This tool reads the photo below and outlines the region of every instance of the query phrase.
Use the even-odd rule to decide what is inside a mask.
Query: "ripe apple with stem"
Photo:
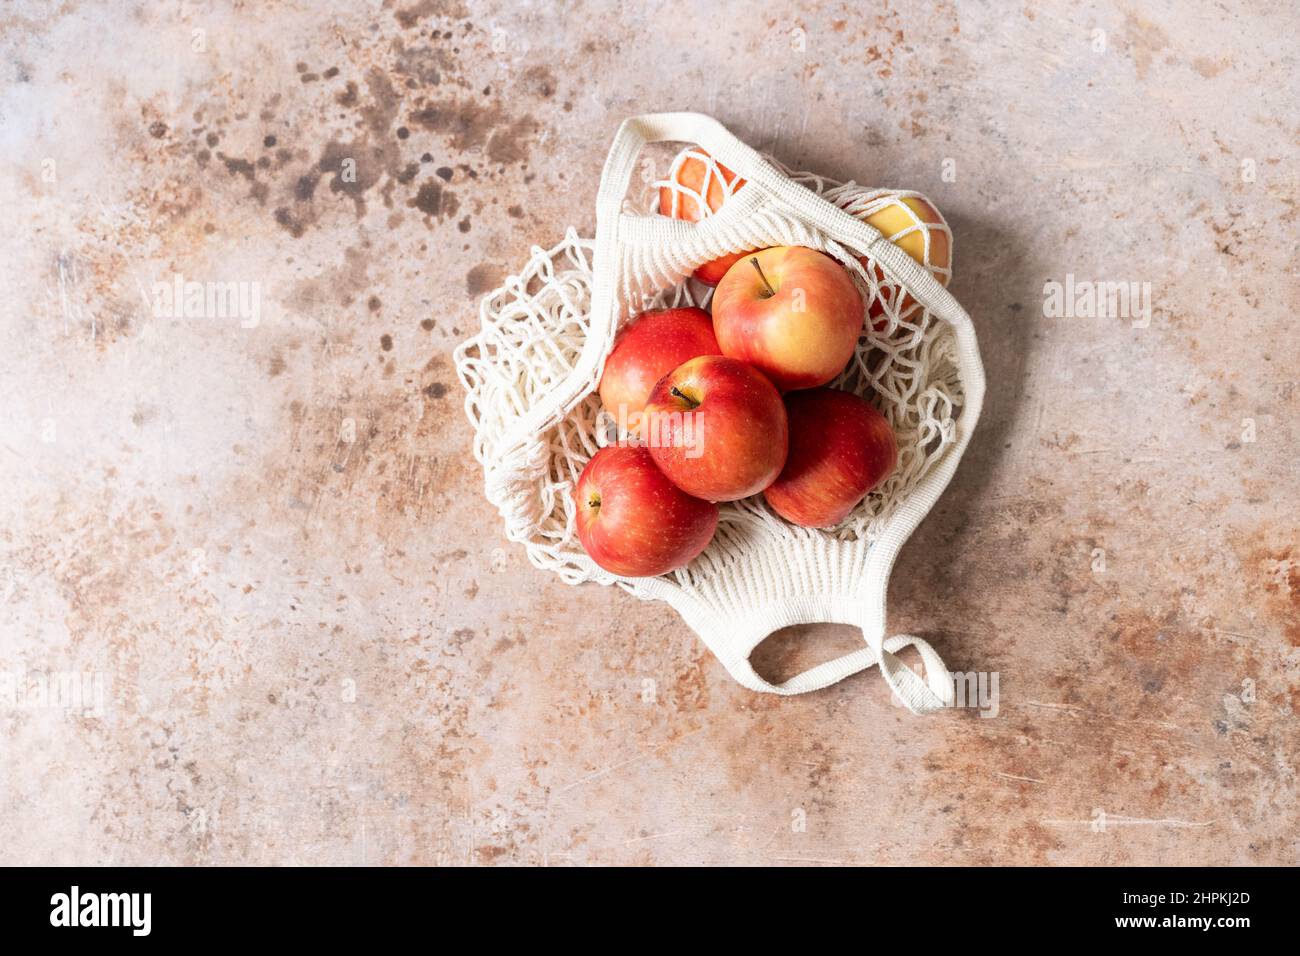
[[[675,485],[691,495],[711,501],[734,501],[760,492],[777,477],[786,459],[788,437],[786,414],[779,392],[766,377],[748,364],[722,356],[702,356],[690,360],[665,376],[655,387],[646,408],[645,431],[653,460]]]
[[[754,365],[783,391],[820,386],[835,378],[852,358],[863,327],[863,301],[847,270],[828,255],[805,247],[772,247],[758,252],[734,264],[717,287],[712,302],[714,329],[723,354]]]
[[[718,505],[690,496],[678,488],[657,468],[646,446],[610,446],[599,450],[582,471],[574,491],[577,534],[588,555],[605,570],[624,577],[656,576],[686,565],[705,549],[712,538],[718,522]]]
[[[691,358],[707,354],[722,354],[714,334],[711,316],[701,308],[690,307],[647,311],[634,318],[620,333],[606,362],[598,390],[603,406],[629,433],[639,433],[641,415],[653,387],[663,376]]]

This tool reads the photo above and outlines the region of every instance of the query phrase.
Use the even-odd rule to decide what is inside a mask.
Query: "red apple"
[[[578,537],[589,556],[606,571],[625,577],[657,576],[689,563],[710,543],[718,522],[718,505],[690,496],[676,487],[656,466],[645,446],[604,447],[590,460],[580,476],[574,491]]]
[[[785,462],[788,436],[785,410],[779,392],[760,372],[742,362],[721,356],[700,356],[685,363],[665,376],[655,387],[646,406],[645,431],[653,460],[670,480],[688,494],[711,501],[731,501],[759,493],[776,478]]]
[[[734,264],[718,286],[712,301],[714,329],[723,354],[753,364],[783,390],[816,387],[838,376],[852,356],[863,328],[863,302],[848,272],[830,256],[806,247],[775,247],[761,251]]]
[[[718,210],[726,200],[744,185],[745,181],[724,165],[713,161],[709,154],[697,147],[684,150],[675,159],[668,179],[682,188],[661,185],[659,189],[660,214],[675,218],[695,222]],[[736,259],[749,253],[742,252],[720,257],[705,263],[696,269],[693,274],[696,279],[710,286],[716,286]]]
[[[665,375],[689,359],[706,354],[721,355],[713,330],[711,317],[703,309],[692,307],[649,311],[640,314],[620,333],[606,362],[599,388],[599,395],[606,410],[634,433],[639,431],[639,419],[654,385]]]
[[[779,477],[764,491],[767,502],[781,517],[805,527],[830,527],[842,521],[869,491],[890,475],[897,462],[897,443],[893,432],[885,417],[868,402],[852,393],[828,388],[819,388],[788,393],[785,398],[790,434],[788,459]]]

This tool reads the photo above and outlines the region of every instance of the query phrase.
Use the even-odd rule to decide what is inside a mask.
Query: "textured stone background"
[[[907,4],[629,4],[385,3],[68,3],[6,3],[0,28],[0,190],[4,203],[0,361],[0,669],[10,680],[0,712],[0,863],[83,863],[1297,863],[1300,681],[1300,414],[1297,261],[1298,48],[1292,5],[1183,3]],[[595,182],[616,122],[634,112],[679,108],[710,111],[756,147],[835,177],[921,189],[935,198],[956,230],[956,294],[975,319],[991,383],[984,420],[953,486],[905,550],[891,588],[891,628],[928,636],[954,669],[1000,673],[999,716],[954,712],[919,720],[892,706],[874,671],[807,697],[781,701],[740,690],[670,611],[594,585],[573,589],[528,565],[482,497],[450,351],[475,326],[475,298],[568,224],[590,233]],[[147,292],[179,272],[188,279],[260,282],[262,323],[153,317]],[[1151,282],[1153,320],[1044,318],[1043,282],[1076,278]],[[855,643],[848,627],[787,630],[759,650],[760,670],[777,678]],[[73,671],[104,682],[100,708],[43,707],[32,682]],[[356,184],[337,175],[344,157],[358,159]]]

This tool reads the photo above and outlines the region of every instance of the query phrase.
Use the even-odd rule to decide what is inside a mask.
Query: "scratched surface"
[[[687,4],[549,6],[426,0],[389,3],[9,4],[0,15],[0,193],[4,201],[0,362],[0,863],[1296,863],[1300,690],[1300,415],[1297,259],[1298,45],[1289,4],[938,4],[719,5],[707,17]],[[916,718],[893,706],[875,672],[796,700],[757,696],[736,686],[671,611],[595,585],[573,589],[529,566],[484,501],[449,353],[475,325],[475,298],[569,225],[591,232],[594,189],[609,138],[624,115],[671,107],[710,111],[756,147],[829,176],[927,191],[947,215],[956,235],[954,291],[975,319],[991,384],[983,422],[953,486],[904,551],[891,586],[891,629],[927,636],[954,670],[999,674],[997,707]],[[1043,283],[1149,282],[1151,316],[1046,316]],[[855,643],[849,627],[811,626],[780,633],[755,656],[764,674],[780,678]],[[245,283],[246,319],[161,309],[155,282]]]

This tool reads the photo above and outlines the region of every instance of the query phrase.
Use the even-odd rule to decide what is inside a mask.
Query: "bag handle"
[[[739,682],[753,690],[785,696],[790,696],[821,689],[877,664],[892,692],[907,709],[916,714],[929,713],[952,705],[955,699],[955,691],[950,674],[939,655],[927,641],[913,635],[904,634],[869,643],[868,647],[856,650],[809,668],[779,684],[774,684],[758,675],[748,657],[733,663],[728,669]],[[909,646],[916,647],[921,656],[925,675],[923,680],[895,654]]]
[[[620,126],[613,140],[603,171],[597,197],[598,214],[603,209],[615,216],[620,212],[638,155],[646,145],[657,142],[672,141],[697,143],[743,178],[756,181],[768,186],[781,177],[759,153],[739,139],[715,119],[703,114],[688,112],[672,112],[640,115],[628,118]],[[633,218],[655,222],[662,222],[662,217],[637,216]]]
[[[910,634],[894,635],[876,645],[879,655],[879,668],[891,690],[911,713],[924,714],[955,704],[955,689],[951,675],[939,655],[927,641]],[[923,679],[897,657],[895,652],[909,646],[915,647],[921,656],[924,672]]]
[[[952,705],[956,694],[951,676],[938,653],[924,639],[908,634],[883,638],[883,603],[873,617],[873,604],[865,593],[831,598],[809,595],[800,600],[780,600],[776,607],[729,609],[699,599],[664,578],[639,579],[637,595],[665,601],[681,615],[737,682],[753,691],[791,696],[821,689],[877,664],[893,694],[913,713],[923,714]],[[776,685],[754,671],[750,658],[755,648],[782,627],[813,622],[845,623],[860,627],[866,646],[813,666]],[[916,647],[924,664],[924,679],[895,656],[907,647]]]
[[[845,215],[830,203],[788,179],[755,150],[710,116],[691,112],[643,114],[624,120],[614,138],[602,175],[597,200],[598,222],[602,211],[608,222],[620,222],[623,240],[658,247],[679,245],[689,241],[693,234],[716,231],[735,219],[744,219],[764,197],[774,196],[807,215],[813,205],[817,216],[824,219],[830,209]],[[757,189],[737,192],[718,210],[696,223],[662,216],[621,212],[640,150],[652,142],[694,142],[745,181],[757,184]],[[885,238],[872,226],[860,223],[869,233],[872,241]]]
[[[879,661],[876,651],[869,647],[856,650],[809,668],[778,684],[769,682],[755,671],[748,657],[736,661],[728,669],[737,681],[753,690],[785,696],[791,696],[821,689],[875,665]]]

